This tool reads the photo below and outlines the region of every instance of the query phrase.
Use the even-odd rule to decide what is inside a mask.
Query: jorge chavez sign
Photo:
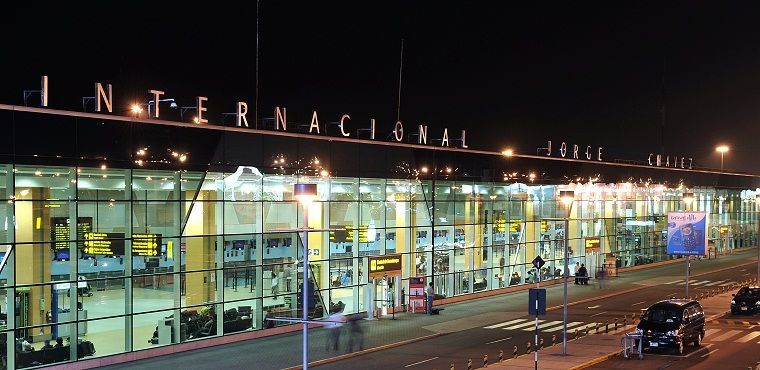
[[[667,227],[668,231],[667,250],[667,254],[686,255],[705,255],[705,251],[707,243],[707,220],[705,212],[669,212],[667,215]]]
[[[369,277],[381,277],[385,275],[400,275],[402,268],[401,255],[399,254],[392,255],[369,257]]]

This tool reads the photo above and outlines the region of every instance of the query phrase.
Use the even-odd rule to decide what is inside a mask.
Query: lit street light
[[[308,290],[308,258],[309,254],[308,247],[308,231],[304,231],[304,237],[302,241],[303,247],[303,272],[302,295],[302,304],[303,336],[302,345],[303,357],[302,369],[308,370],[308,319]],[[305,228],[308,228],[308,208],[310,204],[317,196],[317,184],[312,184],[295,183],[294,186],[294,193],[295,197],[302,205],[304,210]]]
[[[682,195],[682,199],[685,205],[685,211],[691,211],[691,206],[695,199],[693,193],[689,192],[684,192]],[[685,286],[685,298],[688,299],[689,295],[689,283],[690,261],[690,255],[686,255],[686,263]]]
[[[729,146],[725,145],[719,145],[721,146],[717,146],[715,150],[721,154],[721,166],[720,168],[722,172],[724,168],[724,154],[730,150]]]
[[[564,226],[565,227],[564,234],[564,258],[563,275],[564,279],[563,286],[563,345],[563,355],[567,354],[566,350],[567,342],[567,294],[568,274],[569,270],[568,265],[568,255],[569,233],[569,221],[573,200],[574,202],[574,191],[560,191],[560,199],[563,204],[565,209]]]

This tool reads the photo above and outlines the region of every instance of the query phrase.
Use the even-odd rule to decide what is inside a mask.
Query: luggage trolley
[[[643,344],[642,335],[634,333],[626,333],[621,339],[621,345],[623,348],[623,357],[627,359],[630,357],[628,356],[638,355],[638,359],[643,359],[643,354],[642,350]]]

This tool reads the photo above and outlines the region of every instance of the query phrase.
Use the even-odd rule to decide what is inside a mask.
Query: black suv
[[[663,347],[672,347],[679,354],[683,354],[685,345],[689,343],[699,346],[705,334],[704,326],[705,322],[703,309],[697,301],[685,299],[672,299],[658,302],[649,307],[641,316],[641,320],[637,326],[636,332],[642,335],[643,346],[651,349]]]
[[[760,287],[756,286],[749,287],[742,287],[737,293],[733,295],[730,306],[732,314],[737,314],[744,313],[751,314],[760,311]]]

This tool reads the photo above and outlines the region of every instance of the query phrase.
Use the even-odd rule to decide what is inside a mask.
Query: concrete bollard
[[[499,362],[502,362],[503,361],[503,357],[504,353],[503,350],[500,350],[499,353]]]
[[[614,321],[614,325],[616,331],[618,328],[618,318],[615,318]]]
[[[600,329],[601,325],[601,324],[598,323],[596,327],[596,334],[599,334]]]
[[[488,366],[488,356],[486,353],[483,357],[483,366],[484,368]]]
[[[450,362],[450,370],[454,370],[455,369],[453,361],[451,364]]]
[[[623,325],[624,327],[627,326],[627,317],[624,316],[623,321]]]
[[[609,331],[609,320],[606,320],[605,323],[605,333],[608,333]]]
[[[574,338],[577,339],[578,337],[578,333],[579,333],[578,329],[575,330]]]
[[[532,353],[531,352],[531,343],[529,340],[526,345],[526,354]]]
[[[551,341],[551,345],[554,346],[556,342],[556,335],[552,335]]]
[[[468,359],[467,366],[467,370],[472,370],[472,359]]]
[[[539,349],[543,349],[544,345],[544,338],[541,338],[539,344]]]
[[[513,358],[517,358],[518,354],[518,347],[519,346],[515,345],[513,351]]]

